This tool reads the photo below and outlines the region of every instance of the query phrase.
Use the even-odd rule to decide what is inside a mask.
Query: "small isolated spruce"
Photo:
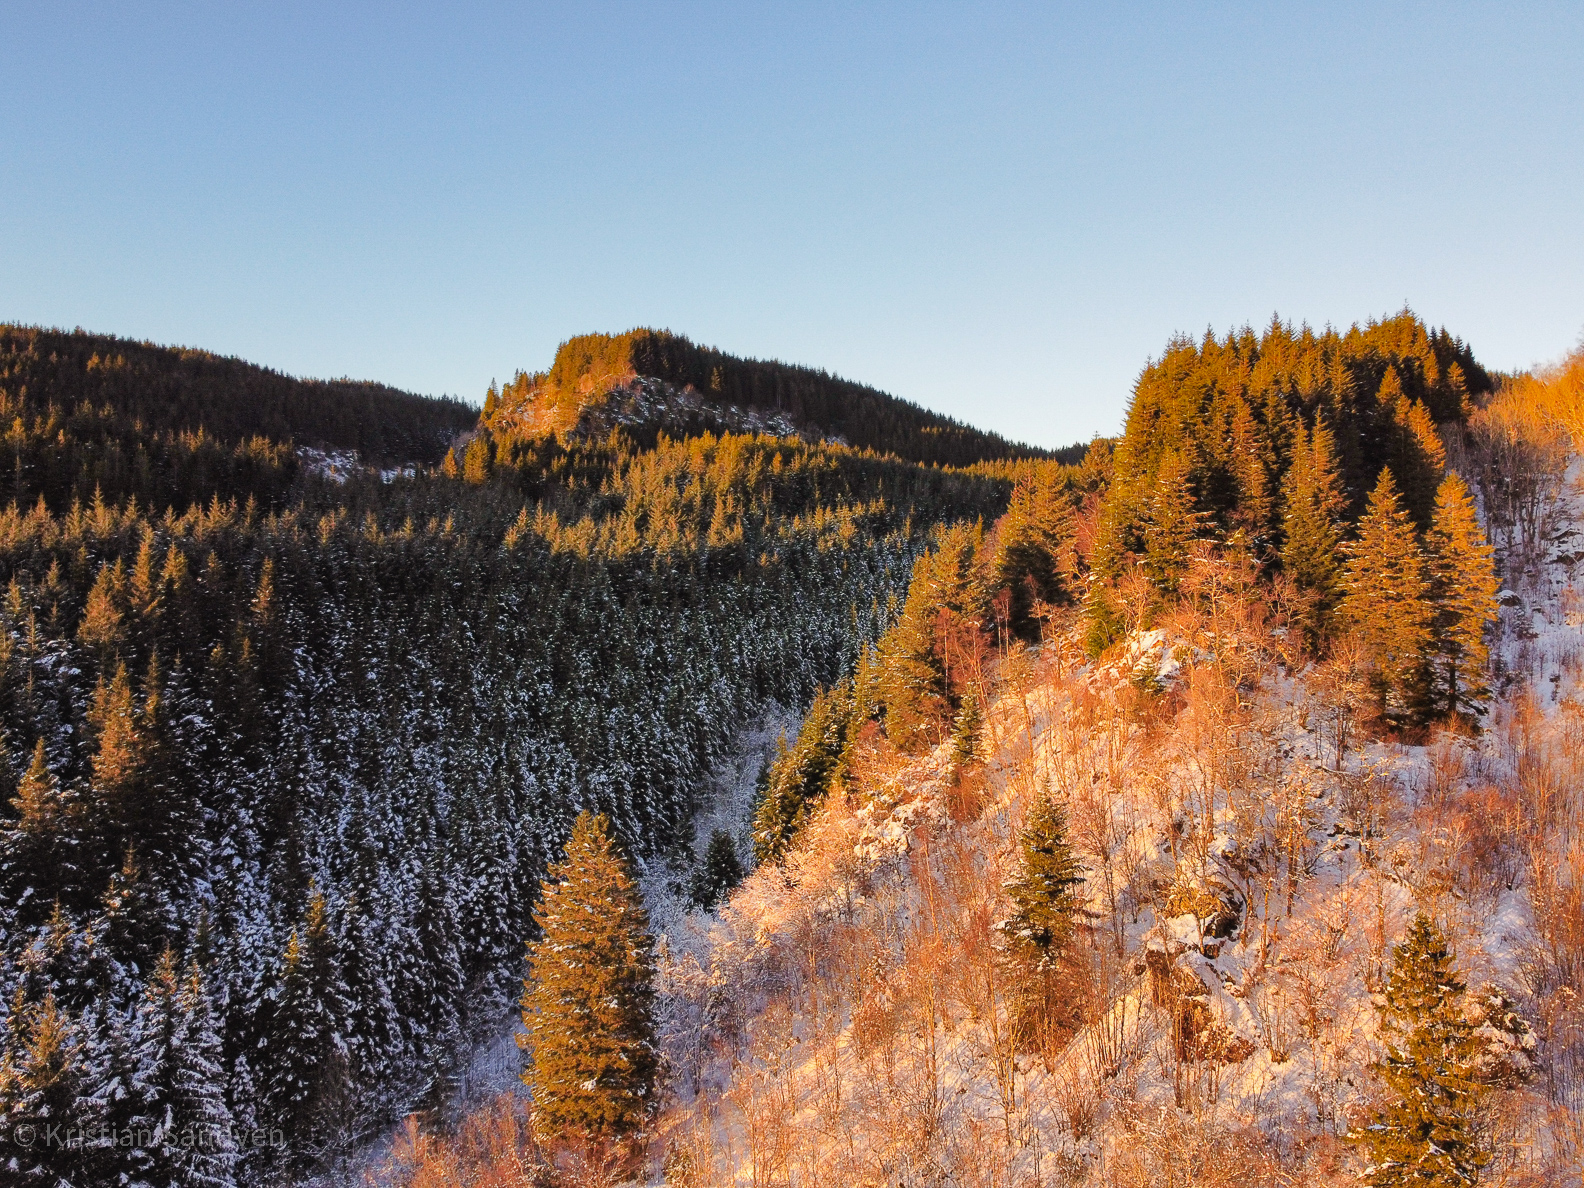
[[[1363,1179],[1375,1188],[1393,1188],[1474,1185],[1487,1158],[1479,1140],[1476,1115],[1482,1088],[1473,1078],[1477,1044],[1462,1010],[1465,986],[1458,980],[1446,938],[1427,915],[1419,913],[1403,942],[1394,947],[1394,961],[1380,1014],[1388,1037],[1386,1057],[1373,1067],[1397,1099],[1371,1123],[1350,1137],[1370,1155],[1370,1166]]]
[[[521,1002],[527,1065],[522,1078],[531,1089],[538,1118],[553,1134],[587,1140],[623,1139],[640,1130],[652,1114],[657,1063],[654,1033],[653,943],[633,872],[614,841],[608,817],[584,812],[576,819],[562,862],[550,866],[534,918],[542,934],[529,948],[530,973]]]
[[[952,744],[952,763],[955,768],[961,769],[978,762],[983,742],[985,717],[976,691],[970,687],[964,695],[954,725]]]
[[[726,830],[715,830],[711,836],[702,866],[697,875],[694,890],[694,899],[699,906],[707,909],[715,907],[742,879],[744,872],[738,857],[736,843]]]
[[[1004,927],[1015,956],[1032,968],[1051,965],[1062,957],[1073,934],[1080,909],[1079,888],[1084,880],[1084,870],[1069,843],[1067,811],[1046,789],[1035,801],[1020,837],[1021,869],[1018,878],[1006,887],[1013,909]]]

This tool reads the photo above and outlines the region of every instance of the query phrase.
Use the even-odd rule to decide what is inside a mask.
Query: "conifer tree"
[[[62,1181],[70,1185],[85,1168],[88,1153],[63,1142],[40,1141],[51,1126],[67,1129],[91,1120],[86,1111],[91,1102],[86,1093],[83,1043],[74,1020],[58,1006],[52,993],[41,1002],[28,1003],[19,990],[13,1000],[5,1048],[0,1054],[0,1132],[6,1141],[6,1164],[15,1167],[19,1183],[54,1187]],[[14,1141],[20,1128],[30,1128],[31,1142]]]
[[[1369,1125],[1349,1137],[1367,1150],[1372,1161],[1364,1180],[1375,1188],[1404,1188],[1435,1185],[1458,1188],[1475,1184],[1488,1157],[1481,1146],[1476,1123],[1482,1089],[1473,1076],[1477,1045],[1463,1011],[1464,986],[1457,978],[1445,936],[1424,913],[1418,914],[1403,942],[1394,947],[1392,969],[1380,1013],[1387,1034],[1386,1057],[1374,1067],[1397,1099]]]
[[[953,710],[953,690],[939,643],[942,616],[975,630],[984,617],[987,604],[979,571],[982,531],[960,525],[940,535],[935,549],[921,556],[915,565],[900,618],[879,642],[881,673],[878,685],[879,700],[884,704],[886,736],[902,751],[915,754],[940,742]]]
[[[491,468],[490,446],[488,437],[481,433],[472,440],[465,451],[462,469],[462,476],[469,484],[480,485],[488,480]]]
[[[754,851],[757,863],[779,860],[839,777],[853,716],[851,685],[845,682],[816,695],[792,745],[781,750],[771,766],[763,798],[756,809],[753,826]]]
[[[65,889],[75,884],[80,874],[74,849],[69,809],[58,780],[48,765],[42,738],[36,744],[29,765],[11,802],[16,818],[0,826],[0,878],[8,901],[18,906],[20,920],[28,922],[40,920]]]
[[[1339,552],[1346,497],[1335,459],[1332,435],[1318,418],[1312,433],[1300,428],[1294,447],[1292,462],[1285,476],[1282,567],[1306,598],[1302,624],[1309,647],[1316,648],[1329,632],[1340,597],[1342,559]]]
[[[1439,710],[1471,717],[1480,713],[1488,691],[1483,679],[1488,659],[1486,628],[1496,615],[1499,584],[1490,547],[1481,528],[1472,495],[1460,476],[1449,473],[1438,488],[1433,526],[1427,537],[1432,598],[1435,609],[1433,632],[1435,654],[1433,688]]]
[[[270,1117],[281,1120],[292,1147],[289,1158],[301,1168],[313,1160],[344,1119],[337,1112],[343,1107],[349,1057],[343,1030],[348,1008],[323,895],[312,892],[301,929],[293,929],[261,1008],[260,1086]]]
[[[1009,613],[1012,631],[1024,636],[1037,635],[1038,626],[1033,617],[1034,602],[1057,603],[1067,599],[1066,577],[1071,565],[1072,512],[1048,468],[1042,467],[1033,474],[1021,477],[1014,488],[1007,511],[995,527],[995,547],[991,565],[993,587],[1010,591]]]
[[[542,899],[533,916],[542,936],[529,947],[530,973],[521,1002],[528,1063],[522,1077],[532,1090],[536,1114],[551,1131],[566,1137],[597,1141],[629,1138],[643,1127],[653,1112],[657,1057],[655,1045],[653,944],[634,875],[612,836],[608,817],[584,812],[576,820],[562,860],[550,867],[542,887]]]
[[[704,908],[714,908],[742,879],[744,873],[735,842],[727,831],[718,829],[712,832],[694,891],[694,901]]]
[[[1445,471],[1445,451],[1428,411],[1421,401],[1398,400],[1395,410],[1395,446],[1391,457],[1404,503],[1420,530],[1428,529],[1432,517],[1436,490]]]
[[[1351,544],[1344,582],[1343,614],[1359,636],[1374,667],[1377,698],[1382,711],[1400,718],[1413,718],[1423,712],[1426,704],[1426,674],[1432,614],[1424,557],[1411,520],[1400,499],[1390,469],[1383,469],[1359,526],[1357,540]]]
[[[952,741],[952,763],[955,768],[961,769],[978,762],[981,756],[985,718],[976,690],[969,688],[964,694],[954,726]]]
[[[1160,593],[1167,596],[1174,595],[1187,569],[1190,545],[1198,532],[1201,516],[1196,512],[1188,465],[1177,450],[1169,449],[1162,455],[1154,489],[1149,496],[1143,530],[1145,571]]]
[[[885,729],[892,743],[904,752],[917,753],[939,740],[941,724],[949,708],[945,668],[936,652],[934,627],[938,606],[933,577],[934,556],[926,554],[917,561],[900,618],[880,641],[881,663],[879,694],[885,709]]]
[[[1084,881],[1084,870],[1069,842],[1066,809],[1044,788],[1030,809],[1028,819],[1019,839],[1021,863],[1018,877],[1006,887],[1013,911],[1003,927],[1015,954],[1027,968],[1048,967],[1062,958],[1073,935],[1081,903],[1078,889]]]
[[[106,563],[101,566],[93,586],[88,594],[82,619],[78,629],[78,638],[86,647],[97,650],[107,656],[124,635],[121,612],[119,606],[125,584],[124,569],[119,559],[114,564]]]
[[[151,976],[138,1009],[135,1046],[137,1092],[142,1112],[134,1123],[138,1130],[158,1136],[150,1152],[154,1179],[173,1188],[223,1188],[231,1183],[235,1157],[230,1134],[231,1117],[224,1099],[224,1075],[220,1065],[220,1043],[201,976],[193,966],[184,979],[178,975],[172,953],[167,949]]]

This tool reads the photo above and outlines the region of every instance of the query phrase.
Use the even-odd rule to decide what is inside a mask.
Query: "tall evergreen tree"
[[[1035,603],[1058,604],[1069,599],[1068,579],[1073,565],[1071,556],[1073,531],[1071,506],[1059,486],[1056,466],[1041,466],[1032,473],[1021,477],[1014,488],[1006,513],[996,524],[991,566],[992,586],[1010,591],[1009,610],[1010,628],[1019,635],[1037,638],[1038,625],[1033,616]]]
[[[1387,1038],[1385,1058],[1373,1068],[1395,1095],[1395,1101],[1371,1123],[1351,1136],[1371,1157],[1364,1181],[1376,1188],[1432,1187],[1461,1188],[1475,1184],[1489,1156],[1482,1148],[1476,1121],[1482,1089],[1473,1076],[1477,1045],[1463,1011],[1464,986],[1457,978],[1445,936],[1424,913],[1418,914],[1403,942],[1394,947],[1392,969],[1380,1013]]]
[[[135,1047],[137,1092],[143,1112],[136,1122],[137,1130],[156,1136],[150,1152],[153,1180],[177,1188],[224,1188],[231,1184],[235,1160],[230,1113],[225,1101],[225,1076],[220,1064],[219,1040],[202,978],[195,966],[188,970],[185,980],[178,974],[172,953],[167,949],[150,978],[138,1010]]]
[[[24,923],[42,919],[63,892],[81,883],[75,841],[75,823],[59,781],[48,765],[43,739],[39,739],[12,802],[15,818],[0,825],[0,884],[8,901],[18,906],[18,918]]]
[[[1434,519],[1426,539],[1435,617],[1433,623],[1434,655],[1433,692],[1439,711],[1472,717],[1480,713],[1489,691],[1483,680],[1489,656],[1485,632],[1497,613],[1496,595],[1500,584],[1494,568],[1493,552],[1484,535],[1470,490],[1458,475],[1449,473],[1437,491]]]
[[[84,1044],[75,1021],[58,1006],[53,995],[47,995],[42,1002],[28,1003],[19,990],[12,1003],[5,1048],[0,1053],[0,1131],[8,1148],[5,1165],[17,1179],[9,1182],[55,1187],[73,1183],[92,1166],[89,1151],[47,1137],[51,1127],[67,1130],[93,1121],[85,1077]]]
[[[562,860],[549,868],[534,917],[542,936],[529,947],[530,972],[521,1002],[528,1064],[522,1077],[532,1090],[536,1114],[555,1134],[588,1140],[625,1139],[640,1130],[652,1115],[658,1062],[655,1044],[653,943],[633,872],[614,839],[608,817],[584,812],[576,820]]]
[[[260,1009],[259,1079],[268,1117],[281,1121],[291,1149],[283,1155],[298,1169],[312,1165],[344,1122],[349,1054],[343,1033],[349,1005],[338,965],[324,896],[313,891],[300,929],[293,929]]]
[[[1343,518],[1347,500],[1335,458],[1332,434],[1318,417],[1312,433],[1300,428],[1294,446],[1292,461],[1284,480],[1284,502],[1282,567],[1305,598],[1302,626],[1309,646],[1315,649],[1329,633],[1341,593],[1342,560],[1340,550]]]
[[[1417,718],[1426,708],[1427,653],[1430,645],[1432,612],[1425,563],[1409,514],[1403,506],[1390,470],[1383,469],[1360,524],[1357,540],[1350,546],[1344,585],[1343,613],[1362,641],[1374,667],[1377,697],[1381,711],[1401,719]]]
[[[961,769],[977,763],[981,757],[985,724],[985,716],[976,691],[970,687],[963,695],[953,729],[952,746],[952,766]]]
[[[1148,499],[1143,529],[1145,552],[1143,563],[1146,572],[1159,592],[1168,596],[1174,595],[1187,569],[1191,542],[1198,533],[1202,517],[1196,510],[1189,468],[1179,451],[1168,447],[1161,460],[1154,489]]]

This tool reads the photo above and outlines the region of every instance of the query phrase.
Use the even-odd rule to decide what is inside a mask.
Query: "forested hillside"
[[[887,627],[916,557],[940,522],[992,520],[1006,505],[1020,464],[956,471],[794,438],[707,435],[643,447],[627,436],[537,438],[456,459],[445,447],[475,416],[461,407],[362,384],[297,382],[232,360],[90,336],[11,328],[1,334],[0,387],[15,456],[9,505],[0,511],[0,926],[4,1035],[0,1056],[0,1124],[7,1177],[42,1184],[280,1184],[306,1173],[437,1093],[478,1028],[495,1029],[520,976],[540,881],[581,809],[603,811],[630,854],[660,858],[688,844],[696,788],[739,725],[771,703],[800,709]],[[408,479],[355,468],[338,484],[297,462],[306,445],[417,466]]]
[[[734,357],[667,331],[640,329],[617,335],[591,334],[563,342],[548,372],[517,374],[511,382],[491,391],[485,407],[485,423],[500,444],[553,432],[564,433],[621,422],[652,433],[663,428],[674,435],[701,428],[741,428],[734,422],[755,414],[779,420],[784,428],[813,440],[838,439],[857,448],[894,454],[909,461],[957,466],[1023,457],[1050,457],[1046,451],[1008,441],[874,389],[809,368]],[[1083,447],[1062,451],[1061,461],[1077,462]]]
[[[504,1097],[447,1134],[413,1122],[382,1173],[397,1184],[458,1186],[514,1176],[556,1184],[1026,1186],[1518,1184],[1575,1188],[1584,1169],[1584,833],[1578,793],[1583,694],[1577,450],[1584,441],[1584,357],[1550,373],[1491,380],[1465,345],[1405,313],[1336,335],[1283,325],[1173,344],[1142,373],[1116,450],[1098,442],[1079,468],[1026,464],[1000,519],[945,529],[918,560],[896,620],[820,693],[763,778],[752,814],[711,841],[707,902],[758,862],[736,890],[688,914],[655,892],[646,918],[608,821],[587,816],[546,883],[521,1006],[529,1103]]]

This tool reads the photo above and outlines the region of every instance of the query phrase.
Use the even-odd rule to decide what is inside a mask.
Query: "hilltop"
[[[661,431],[679,437],[705,432],[751,432],[832,441],[921,463],[961,466],[1021,458],[1078,462],[1084,446],[1054,452],[1003,439],[870,387],[817,370],[778,362],[739,358],[663,330],[637,329],[624,333],[575,336],[560,345],[548,372],[518,373],[512,381],[488,393],[483,422],[500,443],[554,433],[598,438],[619,425],[637,437],[651,439]]]
[[[295,449],[359,456],[367,466],[434,465],[440,461],[452,439],[475,424],[477,411],[459,400],[429,398],[368,381],[299,379],[242,360],[188,348],[162,346],[102,334],[0,324],[0,414],[11,427],[7,445],[16,457],[10,496],[43,495],[51,506],[92,499],[97,489],[106,500],[134,494],[147,506],[231,494],[256,486],[267,471],[285,483],[296,466]]]

